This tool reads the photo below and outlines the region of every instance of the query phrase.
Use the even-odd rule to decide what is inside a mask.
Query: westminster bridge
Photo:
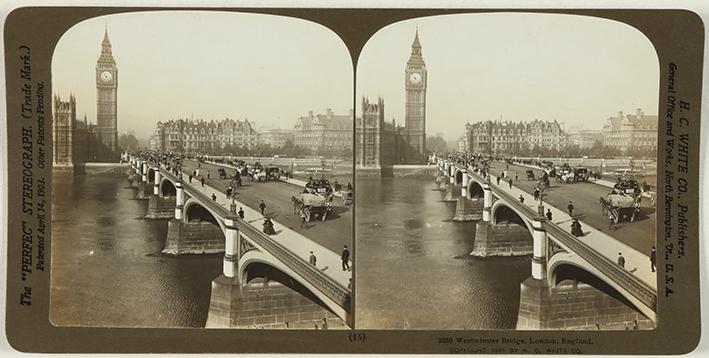
[[[447,158],[433,158],[440,171],[437,181],[447,200],[457,201],[456,221],[477,221],[474,249],[471,256],[498,256],[531,255],[531,276],[521,284],[520,303],[517,329],[603,329],[607,327],[637,327],[640,320],[642,328],[653,328],[657,321],[657,293],[656,273],[651,270],[649,256],[584,222],[584,237],[573,236],[569,227],[559,224],[572,222],[573,217],[565,210],[538,199],[513,184],[510,178],[499,181],[498,177]],[[616,261],[620,252],[628,263],[635,263],[638,267],[623,267]],[[545,208],[551,212],[555,220],[547,220]],[[581,290],[577,282],[582,282]]]
[[[195,185],[183,180],[182,173],[173,171],[162,165],[138,156],[131,156],[129,160],[132,170],[133,185],[139,188],[137,198],[150,199],[148,216],[170,219],[164,253],[172,254],[224,252],[222,274],[213,280],[207,327],[249,327],[248,322],[263,323],[252,317],[244,317],[244,313],[253,303],[243,295],[245,286],[255,277],[273,275],[274,271],[287,279],[303,297],[319,303],[350,327],[353,319],[351,309],[352,294],[349,285],[350,273],[328,268],[340,268],[339,255],[281,224],[273,222],[278,235],[269,236],[253,225],[259,220],[244,220],[237,215],[233,205],[241,206],[246,212],[246,218],[263,218],[258,211],[226,197],[221,191],[195,181]],[[269,323],[286,321],[297,321],[299,317],[271,308]],[[312,251],[317,255],[318,265],[309,264],[309,255]],[[305,321],[311,318],[308,311]]]

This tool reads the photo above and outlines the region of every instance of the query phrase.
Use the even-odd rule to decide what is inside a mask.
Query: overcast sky
[[[77,97],[77,117],[82,118],[86,114],[90,122],[96,122],[96,100],[95,67],[101,48],[105,25],[107,25],[114,56],[118,67],[118,132],[134,131],[138,137],[148,137],[154,130],[155,122],[188,117],[211,119],[247,119],[257,122],[257,127],[293,128],[296,118],[311,111],[324,114],[327,107],[331,108],[338,114],[346,114],[352,105],[352,61],[346,48],[339,37],[326,28],[303,20],[269,15],[184,11],[180,12],[148,12],[113,15],[95,18],[79,23],[66,32],[57,45],[53,59],[53,91],[66,99],[72,91]]]
[[[589,129],[600,129],[607,118],[621,110],[627,113],[641,107],[646,114],[658,114],[659,64],[652,44],[641,32],[625,24],[603,19],[570,15],[542,14],[493,13],[438,16],[404,21],[389,26],[376,33],[364,47],[358,63],[357,104],[363,95],[371,97],[384,96],[387,121],[395,117],[403,125],[405,104],[404,71],[417,25],[428,72],[426,134],[441,132],[447,140],[458,139],[466,122],[497,119],[517,121],[539,119],[564,121],[567,128],[577,126]]]

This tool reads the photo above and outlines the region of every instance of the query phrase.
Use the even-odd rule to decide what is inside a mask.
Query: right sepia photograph
[[[654,46],[642,32],[622,22],[588,16],[532,13],[480,13],[425,17],[394,23],[376,32],[365,45],[358,60],[356,77],[355,164],[356,329],[470,330],[651,330],[657,326],[656,213],[659,64]]]

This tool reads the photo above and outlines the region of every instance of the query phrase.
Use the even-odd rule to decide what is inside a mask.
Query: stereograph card
[[[183,352],[188,353],[684,354],[695,349],[700,337],[699,255],[699,162],[704,25],[700,15],[681,9],[280,8],[56,7],[18,7],[5,18],[4,40],[7,116],[7,249],[6,336],[13,349],[24,352],[71,353]]]

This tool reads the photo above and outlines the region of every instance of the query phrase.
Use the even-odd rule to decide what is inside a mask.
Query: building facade
[[[466,124],[465,129],[469,151],[477,153],[510,154],[515,154],[537,148],[543,149],[562,150],[568,143],[568,138],[560,123],[556,121],[545,121],[535,120],[531,122],[487,121]]]
[[[294,127],[294,139],[295,145],[308,149],[316,153],[325,150],[352,150],[353,146],[353,115],[352,111],[347,115],[336,115],[329,107],[324,114],[319,114],[315,115],[311,110],[307,116],[299,117]]]
[[[71,94],[68,101],[62,101],[61,96],[55,95],[53,99],[53,163],[55,167],[72,167],[77,164],[98,160],[97,149],[100,145],[97,137],[96,126],[88,123],[86,115],[82,121],[78,121],[76,117],[76,98]]]
[[[118,157],[117,109],[118,70],[112,54],[111,44],[106,29],[102,43],[102,49],[96,65],[96,77],[95,77],[97,93],[97,129],[100,146],[98,149],[98,160],[109,162],[116,161]]]
[[[377,167],[396,164],[402,162],[403,148],[405,135],[403,127],[397,126],[394,119],[391,123],[385,122],[385,107],[383,98],[379,97],[376,103],[372,102],[367,98],[363,96],[361,107],[361,117],[358,117],[356,123],[356,138],[357,142],[356,165],[362,167]]]
[[[619,111],[617,116],[608,118],[602,129],[603,145],[619,150],[624,153],[632,149],[636,150],[655,151],[657,147],[658,129],[658,115],[645,115],[639,107],[635,114],[624,115],[622,111]]]
[[[405,128],[406,140],[412,151],[421,155],[425,154],[426,148],[426,103],[427,73],[426,66],[421,52],[422,48],[419,39],[418,28],[415,37],[411,47],[411,53],[405,68],[405,88],[406,96],[405,119]]]
[[[256,148],[258,141],[258,136],[254,128],[254,123],[247,120],[242,121],[227,119],[220,121],[210,121],[186,119],[180,119],[157,123],[156,130],[151,139],[151,145],[155,150],[185,152],[204,153],[231,148],[244,148],[250,150]]]

